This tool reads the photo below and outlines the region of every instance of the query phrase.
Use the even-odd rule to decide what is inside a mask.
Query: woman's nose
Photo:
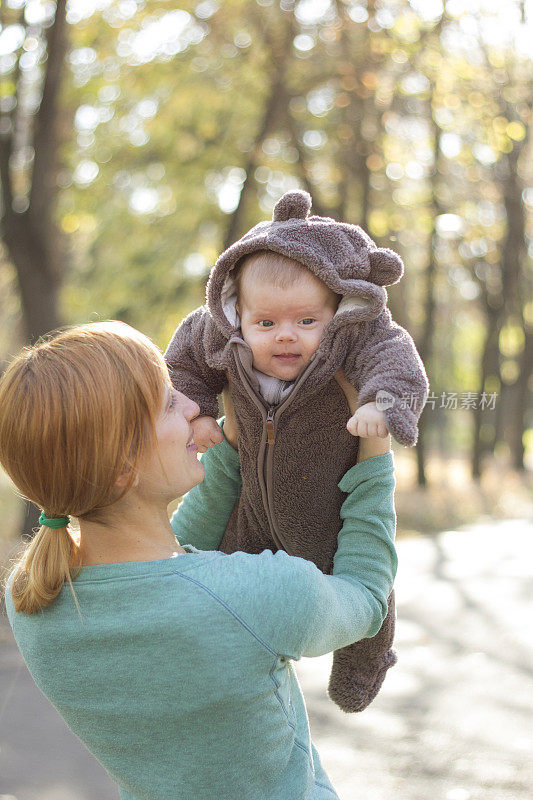
[[[183,413],[186,419],[189,421],[195,418],[199,415],[200,411],[198,404],[189,398],[185,394],[180,393],[180,397],[182,404]]]

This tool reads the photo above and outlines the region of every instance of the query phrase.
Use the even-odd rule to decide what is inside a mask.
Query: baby
[[[385,436],[389,430],[399,443],[413,446],[417,437],[417,421],[429,389],[424,369],[410,335],[390,318],[384,286],[399,281],[404,267],[397,253],[377,246],[359,227],[308,214],[312,200],[306,192],[289,192],[277,202],[272,222],[259,223],[221,255],[210,273],[206,306],[191,313],[178,327],[165,355],[173,385],[198,403],[201,415],[194,423],[194,437],[201,450],[223,439],[217,423],[219,393],[230,390],[237,426],[243,488],[218,549],[227,553],[285,549],[289,554],[308,559],[326,574],[331,572],[341,526],[340,509],[345,495],[338,482],[356,461],[359,436]],[[375,697],[395,656],[391,648],[394,626],[394,602],[391,594],[388,616],[378,634],[335,652],[329,686],[330,697],[345,711],[361,711]],[[351,418],[347,400],[335,377],[341,368],[358,393],[358,409]],[[202,533],[192,544],[202,549]]]
[[[266,251],[259,251],[244,258],[235,269],[236,310],[239,316],[242,339],[251,347],[254,372],[259,381],[262,396],[272,405],[277,405],[290,391],[300,373],[317,351],[325,326],[335,315],[341,298],[301,264],[284,256]],[[347,421],[347,428],[355,437],[385,437],[388,433],[385,416],[377,407],[376,402],[367,402]],[[194,439],[201,453],[222,440],[221,430],[212,416],[201,416],[193,421]]]

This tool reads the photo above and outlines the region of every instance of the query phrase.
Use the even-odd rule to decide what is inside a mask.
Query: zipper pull
[[[274,416],[272,407],[268,412],[266,424],[267,432],[267,444],[270,445],[274,444],[274,427],[273,416]]]

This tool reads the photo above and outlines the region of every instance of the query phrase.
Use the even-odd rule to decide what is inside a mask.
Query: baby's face
[[[337,296],[323,283],[310,273],[304,274],[298,282],[283,289],[273,283],[255,279],[246,273],[242,277],[239,303],[242,337],[252,348],[254,367],[267,375],[284,380],[294,380],[316,351],[324,328],[334,315],[337,307]]]

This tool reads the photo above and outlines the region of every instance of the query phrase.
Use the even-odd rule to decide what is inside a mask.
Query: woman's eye
[[[308,325],[312,324],[316,321],[315,320],[314,318],[303,318],[305,319],[301,320],[302,323]]]
[[[260,322],[259,320],[259,325],[263,327],[269,327],[273,326],[274,323],[270,320],[261,320]]]

